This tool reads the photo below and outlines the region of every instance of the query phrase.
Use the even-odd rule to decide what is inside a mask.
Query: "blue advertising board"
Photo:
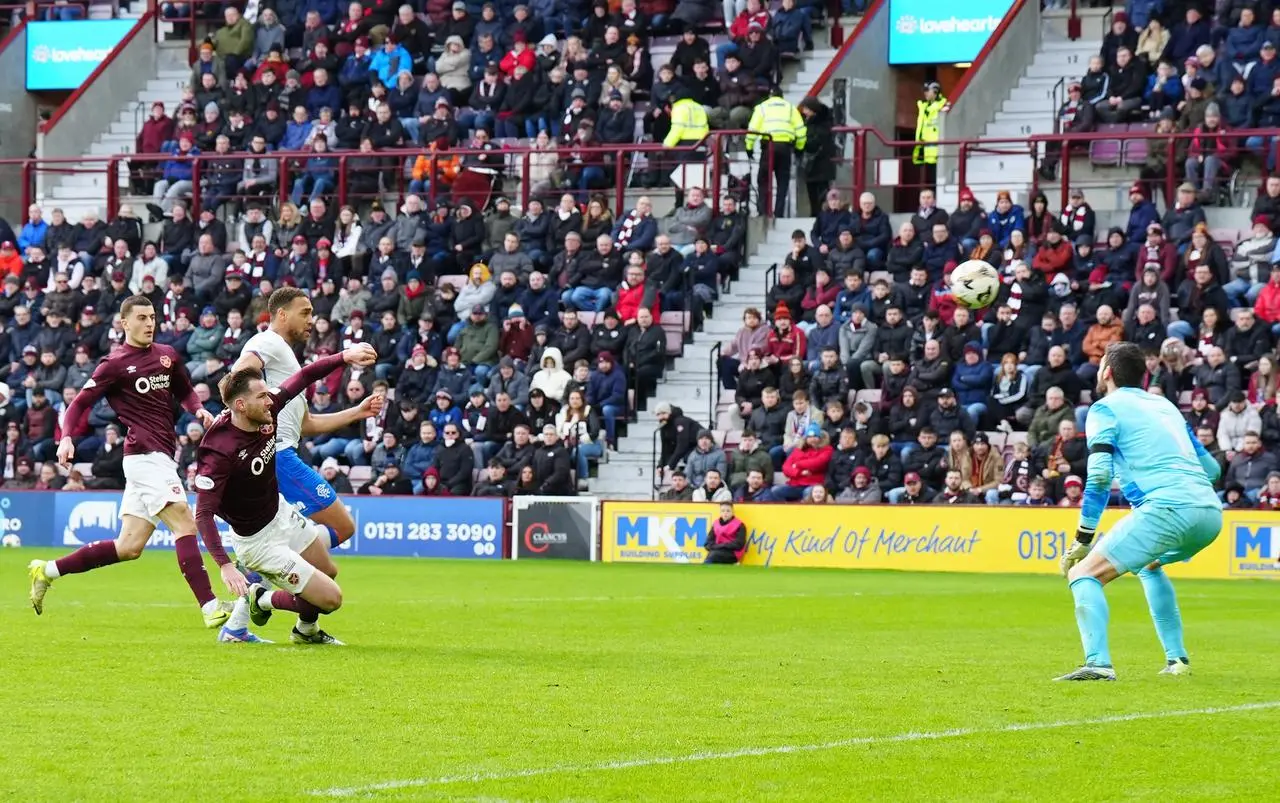
[[[340,554],[438,558],[501,559],[504,528],[504,501],[491,498],[441,498],[348,496],[343,498],[356,523],[356,535],[339,549]],[[0,495],[0,517],[7,533],[19,534],[24,545],[74,548],[98,540],[113,539],[119,531],[119,492],[17,492]],[[153,535],[147,548],[172,549],[175,536],[161,525]],[[224,539],[228,528],[219,520]]]
[[[133,27],[136,20],[94,20],[31,22],[26,27],[26,89],[30,91],[78,89]]]
[[[889,64],[894,65],[961,63],[973,62],[1013,4],[1015,0],[963,0],[959,2],[944,2],[940,0],[889,0]]]

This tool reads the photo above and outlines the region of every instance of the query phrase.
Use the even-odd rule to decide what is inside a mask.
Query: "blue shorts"
[[[276,474],[280,492],[288,503],[299,509],[304,516],[310,516],[328,507],[337,499],[336,493],[330,484],[312,467],[303,462],[298,456],[295,447],[276,452]]]
[[[1154,561],[1166,565],[1187,560],[1205,548],[1217,538],[1222,528],[1222,509],[1214,507],[1195,507],[1175,508],[1143,506],[1134,510],[1124,517],[1100,539],[1097,548],[1119,573],[1136,573]]]

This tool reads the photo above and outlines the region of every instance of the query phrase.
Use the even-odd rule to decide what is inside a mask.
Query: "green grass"
[[[1009,732],[1006,726],[1280,702],[1274,670],[1280,660],[1272,584],[1183,580],[1177,583],[1197,675],[1180,680],[1154,675],[1163,661],[1137,582],[1125,580],[1110,590],[1118,683],[1065,685],[1047,682],[1079,662],[1079,647],[1068,592],[1057,578],[729,568],[348,559],[341,566],[347,605],[325,625],[352,646],[334,649],[216,645],[201,623],[169,553],[148,553],[140,562],[57,581],[39,619],[26,607],[23,569],[36,550],[0,551],[0,800],[310,800],[309,792],[353,786],[374,799],[561,800],[1134,799],[1260,799],[1274,796],[1272,759],[1280,732],[1280,707]],[[646,760],[754,750],[760,754],[654,764]],[[968,728],[947,738],[877,742],[876,738]],[[784,753],[774,749],[861,738],[869,743]],[[278,614],[263,635],[287,641],[287,615]],[[419,785],[369,790],[368,785],[413,780]]]

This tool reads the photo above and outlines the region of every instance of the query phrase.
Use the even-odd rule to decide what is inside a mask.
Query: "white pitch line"
[[[981,735],[990,735],[1078,727],[1087,727],[1135,721],[1216,715],[1279,709],[1280,700],[1231,706],[1156,712],[1143,712],[1085,719],[1021,723],[985,728],[962,728],[928,732],[908,732],[894,735],[857,737],[815,744],[741,748],[729,751],[696,753],[679,756],[659,756],[572,765],[558,765],[509,771],[485,772],[427,778],[397,780],[354,786],[314,790],[307,794],[320,797],[344,797],[363,796],[383,791],[471,783],[496,782],[559,774],[578,774],[750,757],[797,754],[864,746],[931,741]]]
[[[587,603],[604,602],[638,602],[665,601],[801,599],[805,598],[822,599],[864,597],[864,592],[838,592],[826,593],[794,592],[796,593],[742,594],[645,595],[630,596],[624,595],[599,596],[458,598],[393,599],[377,605],[404,605],[469,606],[486,605]],[[181,602],[135,602],[115,600],[69,600],[57,603],[61,606],[72,607],[171,608],[189,608],[192,604]],[[346,603],[350,607],[359,606],[359,599]],[[20,607],[26,607],[25,601]]]

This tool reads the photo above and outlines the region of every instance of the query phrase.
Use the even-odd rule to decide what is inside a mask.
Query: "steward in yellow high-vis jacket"
[[[928,82],[924,88],[924,97],[917,102],[918,113],[914,140],[918,143],[913,151],[913,163],[919,165],[936,165],[938,156],[938,147],[935,143],[940,139],[940,117],[950,102],[942,95],[940,85],[936,82]]]
[[[745,145],[748,153],[754,153],[757,145],[763,140],[765,146],[760,149],[759,190],[762,207],[767,203],[770,178],[774,186],[774,204],[765,210],[775,216],[786,216],[793,154],[805,148],[807,131],[804,120],[798,109],[782,97],[781,89],[775,86],[770,90],[770,96],[756,106],[749,122]]]

